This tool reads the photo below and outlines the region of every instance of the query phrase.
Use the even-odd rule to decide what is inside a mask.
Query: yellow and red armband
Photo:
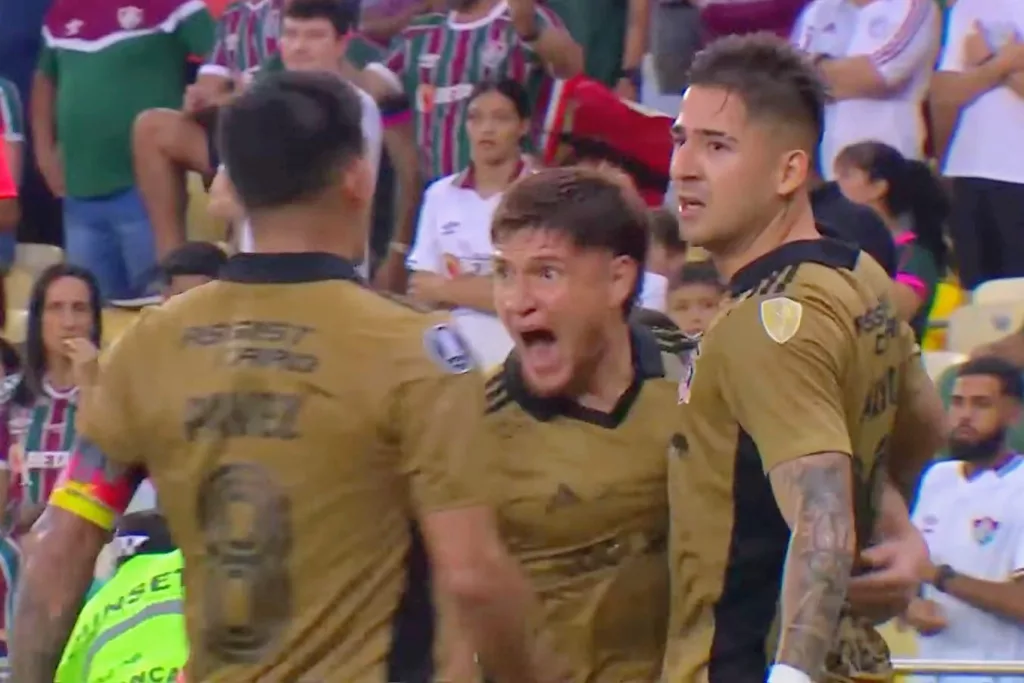
[[[107,530],[112,530],[117,519],[127,508],[137,488],[144,477],[138,469],[125,467],[111,462],[96,445],[82,438],[77,445],[68,464],[52,492],[49,504],[77,515]]]

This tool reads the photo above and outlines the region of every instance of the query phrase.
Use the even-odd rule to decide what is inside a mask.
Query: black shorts
[[[220,107],[211,107],[194,113],[194,119],[206,133],[208,158],[210,173],[203,176],[204,185],[208,191],[220,165],[220,159],[217,147],[217,131]]]

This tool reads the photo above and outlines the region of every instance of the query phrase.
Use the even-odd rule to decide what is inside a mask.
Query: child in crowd
[[[680,275],[671,285],[668,298],[669,309],[668,314],[684,333],[690,336],[698,336],[704,332],[720,309],[721,305],[725,298],[726,288],[715,266],[709,261],[688,263],[681,271]]]

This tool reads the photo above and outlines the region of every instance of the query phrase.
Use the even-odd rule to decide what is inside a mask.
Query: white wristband
[[[783,664],[775,664],[770,668],[767,683],[813,683],[812,679],[805,673],[793,667]]]

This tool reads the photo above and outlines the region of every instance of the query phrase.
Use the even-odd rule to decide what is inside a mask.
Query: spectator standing
[[[407,259],[407,266],[412,272],[409,291],[413,297],[429,305],[454,309],[454,318],[481,364],[488,367],[501,363],[511,349],[512,341],[495,314],[492,275],[493,244],[491,238],[491,219],[504,192],[514,181],[530,171],[519,147],[529,128],[530,112],[527,91],[511,78],[497,82],[486,81],[476,86],[468,102],[467,125],[471,161],[464,170],[435,182],[426,192],[413,247]]]
[[[47,15],[43,31],[45,45],[40,57],[32,94],[32,119],[35,151],[39,167],[53,193],[64,198],[65,245],[69,262],[89,268],[96,276],[105,299],[132,297],[140,277],[156,263],[152,230],[136,186],[132,167],[131,134],[133,121],[140,112],[153,107],[175,107],[180,104],[188,55],[207,53],[213,39],[213,22],[202,0],[144,0],[119,8],[103,0],[57,0]]]
[[[942,173],[952,179],[954,200],[951,226],[962,283],[968,290],[991,278],[1024,275],[1024,43],[1024,4],[1010,0],[960,0],[951,7],[943,52],[931,92],[932,112],[939,142],[950,139]]]
[[[13,82],[0,77],[0,143],[3,147],[6,161],[5,165],[16,189],[21,186],[24,154],[24,109],[18,89]],[[13,263],[15,255],[16,237],[16,228],[21,213],[9,224],[10,215],[6,219],[0,215],[0,271],[6,272]]]
[[[652,0],[547,0],[546,4],[563,20],[568,31],[583,50],[585,74],[613,89],[624,99],[638,101],[641,89],[643,60],[647,49]]]
[[[1024,389],[1019,369],[997,358],[979,358],[966,362],[957,373],[949,414],[952,431],[949,442],[951,460],[937,463],[925,473],[913,519],[928,544],[931,559],[923,572],[924,587],[921,597],[911,603],[905,619],[918,630],[918,653],[922,658],[944,660],[1019,660],[1024,658],[1024,505],[1024,456],[1009,450],[1005,432],[1020,418]],[[964,683],[982,680],[1004,683],[1019,682],[1021,677],[959,677],[945,676],[917,680],[947,683]]]
[[[900,317],[911,324],[919,343],[923,338],[938,285],[947,268],[947,249],[944,237],[944,226],[949,214],[949,201],[937,178],[924,162],[905,159],[897,150],[879,142],[863,142],[845,148],[836,159],[836,173],[841,190],[848,199],[871,208],[885,223],[896,245],[898,263],[893,294],[893,302]]]
[[[6,242],[10,251],[7,255],[9,259],[5,265],[9,265],[13,258],[14,237],[16,228],[21,216],[21,211],[18,188],[6,158],[6,146],[0,145],[0,241]],[[2,276],[0,277],[0,329],[2,329],[6,321],[6,299]]]
[[[700,19],[706,41],[727,35],[738,35],[766,31],[785,38],[790,36],[797,19],[804,7],[809,4],[809,0],[692,0],[700,9]]]
[[[923,104],[939,44],[942,18],[934,0],[813,0],[803,12],[793,32],[793,40],[797,47],[811,55],[828,87],[831,100],[826,107],[824,132],[819,155],[822,173],[827,180],[834,179],[833,165],[835,157],[842,149],[857,142],[875,140],[889,144],[909,159],[922,159],[926,133],[923,114]]]
[[[220,165],[214,138],[220,107],[231,99],[239,88],[254,75],[264,62],[277,54],[285,0],[236,0],[228,5],[216,23],[216,38],[207,60],[200,68],[196,83],[188,87],[183,103],[178,99],[179,106],[164,106],[146,111],[136,120],[133,132],[134,164],[139,186],[153,229],[158,257],[162,257],[186,240],[185,213],[187,203],[185,171],[198,172],[211,181]]]
[[[690,0],[654,0],[651,25],[651,55],[657,95],[643,102],[673,117],[678,114],[681,96],[686,86],[688,71],[693,58],[701,44],[701,28],[699,10]]]

